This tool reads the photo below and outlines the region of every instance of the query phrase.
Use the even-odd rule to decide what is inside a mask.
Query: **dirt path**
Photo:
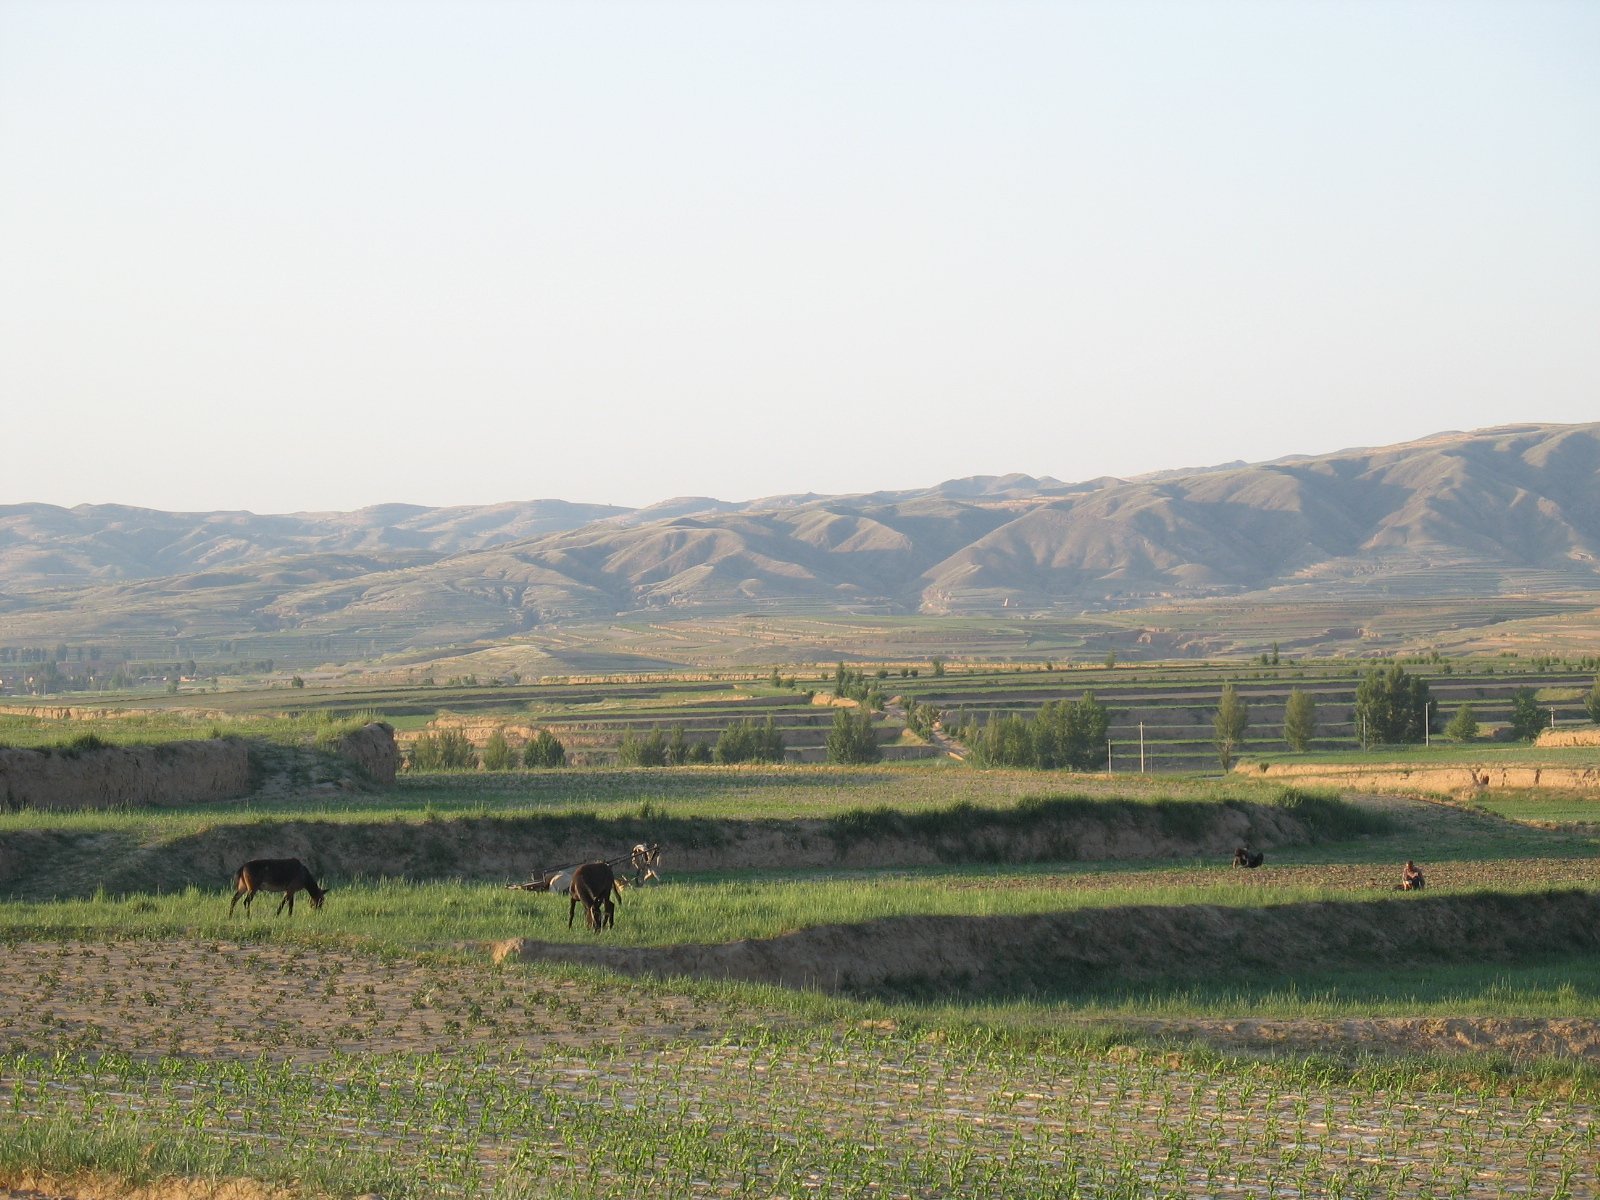
[[[930,743],[951,758],[959,761],[965,759],[968,752],[966,746],[945,732],[941,722],[936,721],[933,726],[927,739]],[[898,696],[885,701],[884,710],[886,716],[901,723],[905,728],[910,729],[907,713]]]

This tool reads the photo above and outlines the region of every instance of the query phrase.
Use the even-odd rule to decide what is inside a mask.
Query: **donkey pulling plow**
[[[624,886],[642,886],[649,882],[663,882],[659,872],[660,852],[659,843],[646,844],[640,843],[635,845],[629,854],[605,860],[597,859],[588,860],[614,869],[626,864],[631,868],[632,876],[618,875],[618,882]],[[527,882],[506,884],[507,889],[566,894],[570,891],[572,876],[581,864],[572,866],[535,871]]]
[[[527,882],[507,884],[507,889],[570,895],[569,928],[580,900],[585,906],[590,928],[597,931],[614,925],[615,904],[620,903],[622,890],[627,886],[641,886],[649,881],[661,882],[659,869],[660,843],[639,843],[626,855],[607,860],[595,860],[574,866],[535,872]],[[613,871],[625,864],[631,868],[631,877]]]

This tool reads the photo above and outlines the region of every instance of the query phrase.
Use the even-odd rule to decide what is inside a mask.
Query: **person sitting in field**
[[[1420,890],[1425,887],[1424,875],[1411,859],[1407,861],[1402,873],[1402,881],[1400,888],[1405,891]]]

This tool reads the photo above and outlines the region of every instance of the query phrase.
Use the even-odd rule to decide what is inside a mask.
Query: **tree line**
[[[968,759],[974,766],[1090,770],[1104,766],[1109,756],[1108,735],[1112,717],[1110,710],[1098,702],[1093,692],[1087,690],[1078,701],[1047,701],[1031,720],[1014,713],[1002,716],[991,714],[984,724],[974,722],[962,725],[959,736],[968,749]]]
[[[1408,673],[1400,663],[1371,668],[1358,684],[1352,717],[1357,739],[1364,750],[1376,745],[1414,744],[1428,740],[1437,727],[1439,715],[1426,680]],[[1231,683],[1224,686],[1213,721],[1214,741],[1222,769],[1230,769],[1237,750],[1245,744],[1249,723],[1248,706]],[[1531,741],[1552,724],[1550,710],[1540,705],[1533,687],[1520,687],[1513,692],[1507,730],[1513,740]],[[1317,706],[1311,694],[1293,688],[1285,706],[1283,740],[1292,751],[1307,750],[1317,727]],[[1478,738],[1481,728],[1472,702],[1460,704],[1442,731],[1448,739],[1464,743]],[[1590,720],[1600,725],[1600,675],[1583,701]]]
[[[1088,690],[1080,699],[1047,701],[1033,717],[990,714],[985,721],[962,720],[955,733],[968,747],[968,761],[978,767],[1093,770],[1106,766],[1113,713]],[[616,756],[619,765],[644,767],[784,761],[786,744],[771,715],[764,720],[746,719],[723,728],[712,745],[703,739],[690,740],[683,725],[641,733],[625,730]],[[1438,727],[1439,717],[1426,681],[1395,664],[1372,667],[1358,684],[1352,718],[1361,747],[1412,744],[1426,740]],[[537,768],[565,766],[565,747],[546,729],[518,751],[496,730],[480,752],[460,730],[424,734],[413,742],[406,763],[414,771]],[[882,752],[872,718],[872,688],[864,676],[840,665],[835,686],[862,693],[857,707],[837,707],[826,742],[829,763],[860,764],[880,761]],[[1213,718],[1214,743],[1222,770],[1229,770],[1249,740],[1250,706],[1231,682],[1223,686]],[[1286,700],[1281,740],[1293,751],[1308,750],[1318,728],[1318,706],[1312,694],[1295,687]],[[1508,730],[1512,739],[1531,740],[1550,725],[1550,715],[1530,686],[1513,692]],[[1460,704],[1443,730],[1444,736],[1459,743],[1476,739],[1481,728],[1472,702]],[[933,704],[907,703],[907,724],[926,738],[942,714]],[[1600,679],[1598,675],[1583,702],[1590,720],[1600,725]]]
[[[563,767],[567,764],[564,745],[547,730],[542,730],[519,751],[510,745],[503,733],[497,730],[486,740],[481,754],[464,732],[457,730],[444,730],[436,733],[424,733],[412,743],[406,758],[407,769],[413,771],[473,770],[481,764],[485,770],[504,771],[523,767],[534,769]]]

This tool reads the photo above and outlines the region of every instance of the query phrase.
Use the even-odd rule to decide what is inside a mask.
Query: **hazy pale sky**
[[[1600,3],[1572,2],[1007,2],[525,2],[0,0],[0,502],[120,502],[168,509],[341,510],[390,500],[439,505],[550,497],[638,505],[685,493],[739,500],[788,491],[873,491],[1011,470],[1074,479],[1376,444],[1505,422],[1600,420]]]

